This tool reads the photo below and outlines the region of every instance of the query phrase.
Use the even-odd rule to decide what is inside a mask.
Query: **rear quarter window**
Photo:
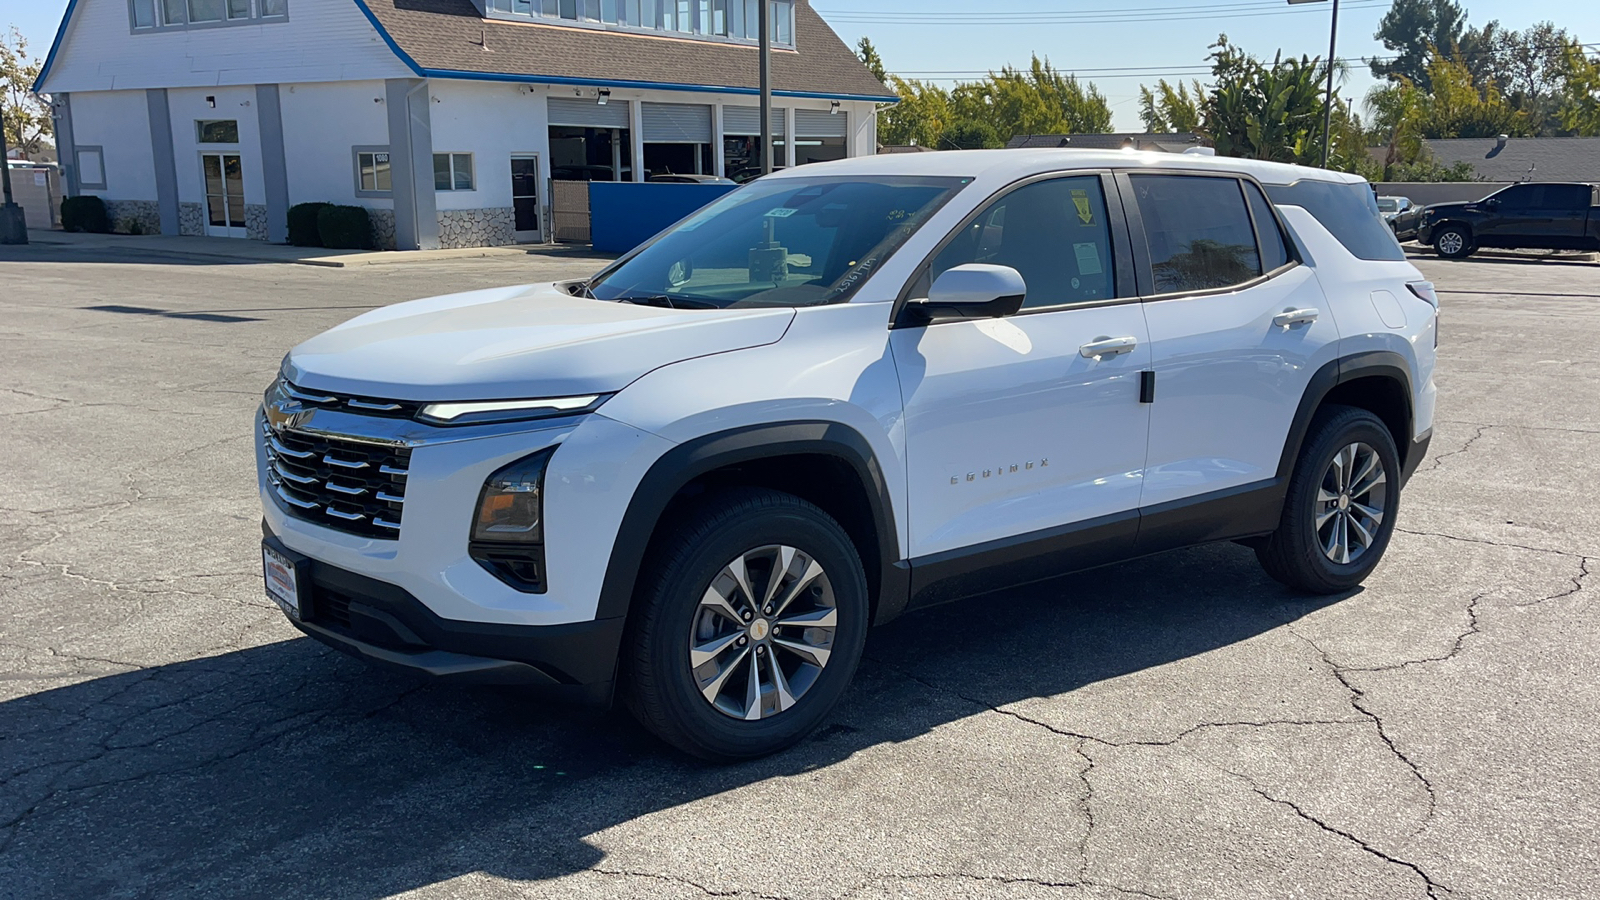
[[[1292,205],[1307,209],[1352,255],[1365,260],[1404,261],[1405,255],[1389,225],[1383,221],[1370,187],[1365,183],[1350,184],[1303,180],[1290,185],[1267,185],[1266,190],[1274,205]]]

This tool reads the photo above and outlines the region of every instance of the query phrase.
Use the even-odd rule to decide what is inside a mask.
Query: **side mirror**
[[[1484,205],[1492,209],[1500,206],[1501,202],[1498,198],[1490,197],[1483,201]]]
[[[903,315],[910,325],[926,324],[937,320],[997,318],[1014,314],[1022,307],[1026,294],[1026,284],[1020,273],[1013,268],[986,264],[964,264],[945,271],[933,282],[927,298],[910,300],[905,305]]]

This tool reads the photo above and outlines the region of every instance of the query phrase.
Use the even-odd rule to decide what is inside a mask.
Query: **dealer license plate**
[[[265,586],[268,596],[280,606],[289,617],[296,620],[301,619],[301,607],[296,566],[289,557],[267,544],[263,544],[262,548]]]

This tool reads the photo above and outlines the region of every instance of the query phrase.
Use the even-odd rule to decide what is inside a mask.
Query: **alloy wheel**
[[[1437,243],[1437,249],[1442,253],[1451,255],[1461,252],[1464,246],[1464,238],[1459,232],[1449,231],[1439,236]]]
[[[732,718],[753,721],[777,715],[793,707],[809,691],[828,664],[838,622],[837,604],[830,580],[820,563],[799,549],[785,545],[767,545],[746,551],[723,567],[707,587],[693,617],[689,637],[689,663],[697,690],[716,710]]]
[[[1388,496],[1387,474],[1377,451],[1367,443],[1357,442],[1346,446],[1335,454],[1321,480],[1314,509],[1314,525],[1319,545],[1326,556],[1336,564],[1347,565],[1356,561],[1371,548],[1376,539],[1384,518]]]

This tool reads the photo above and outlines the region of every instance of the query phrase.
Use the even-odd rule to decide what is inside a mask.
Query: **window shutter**
[[[693,143],[708,144],[712,142],[711,107],[703,105],[660,103],[643,103],[642,108],[643,141],[661,143]]]
[[[585,127],[613,129],[629,129],[629,104],[625,101],[612,101],[601,106],[596,100],[577,98],[549,97],[548,102],[549,124],[554,126]]]

